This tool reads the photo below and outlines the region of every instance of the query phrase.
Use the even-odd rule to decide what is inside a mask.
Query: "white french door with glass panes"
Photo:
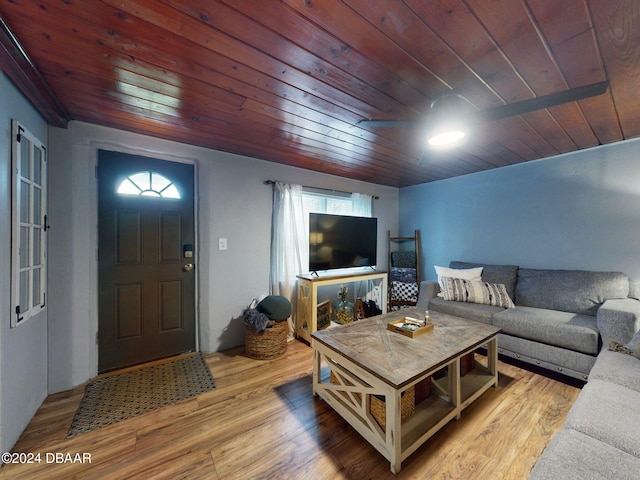
[[[46,242],[45,237],[46,227],[46,200],[47,196],[46,185],[46,149],[43,143],[16,121],[12,121],[12,177],[12,269],[11,284],[12,312],[10,326],[14,327],[43,310],[46,304]]]

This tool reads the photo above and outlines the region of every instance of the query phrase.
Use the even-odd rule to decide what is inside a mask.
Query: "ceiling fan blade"
[[[421,122],[417,120],[413,121],[409,120],[362,120],[357,123],[358,126],[367,127],[375,127],[404,128],[417,127]]]
[[[610,82],[604,81],[542,96],[488,109],[481,111],[476,114],[480,121],[492,121],[528,113],[542,109],[548,108],[604,94],[607,89]]]
[[[418,166],[422,166],[423,162],[426,160],[427,153],[426,149],[423,149],[420,154],[416,165]]]
[[[529,113],[535,111],[589,98],[605,93],[609,85],[609,81],[604,81],[591,84],[517,102],[487,109],[470,114],[476,122],[488,122]],[[422,125],[425,121],[415,120],[362,120],[357,123],[358,126],[365,127],[404,128],[413,128]]]

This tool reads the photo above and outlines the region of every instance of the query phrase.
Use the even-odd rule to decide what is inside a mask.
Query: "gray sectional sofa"
[[[599,272],[575,270],[546,270],[523,268],[513,265],[488,265],[476,263],[453,261],[448,267],[455,269],[483,268],[481,277],[483,282],[505,285],[507,292],[515,304],[514,308],[467,302],[446,300],[438,296],[441,286],[435,281],[422,281],[418,307],[446,313],[495,325],[503,328],[498,338],[499,353],[510,357],[582,380],[586,380],[603,345],[603,338],[626,338],[640,328],[640,306],[637,284],[621,272]]]
[[[419,306],[499,325],[503,328],[498,340],[501,353],[581,379],[588,380],[570,411],[563,427],[546,448],[530,473],[530,480],[640,479],[640,347],[640,304],[637,285],[621,273],[551,270],[535,270],[509,266],[485,265],[483,269],[482,281],[505,284],[515,304],[514,309],[463,302],[454,302],[437,297],[438,282],[422,282]],[[451,268],[462,269],[479,265],[452,261]],[[619,351],[610,350],[610,346],[617,346]]]
[[[640,375],[640,347],[640,332],[630,341],[635,343],[633,354],[623,353],[603,348],[597,359],[586,384],[569,412],[563,427],[546,448],[532,470],[529,478],[533,480],[582,480],[599,479],[634,480],[640,478]],[[608,345],[610,341],[625,342],[629,337],[603,338]]]

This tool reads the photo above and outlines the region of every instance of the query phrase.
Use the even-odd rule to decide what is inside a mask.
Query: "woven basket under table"
[[[384,431],[386,428],[386,402],[376,396],[371,395],[370,398],[370,411],[372,415]],[[415,388],[412,386],[403,392],[401,399],[401,420],[403,421],[413,415],[415,410]]]
[[[386,428],[386,403],[383,395],[382,398],[371,394],[369,403],[370,413],[381,427],[384,431]],[[405,420],[414,414],[415,410],[416,398],[415,387],[411,386],[401,394],[401,421]],[[333,371],[330,371],[330,382],[335,384],[339,383]]]
[[[287,321],[276,322],[271,320],[267,329],[263,332],[257,332],[251,328],[245,325],[245,349],[246,355],[252,358],[262,360],[278,358],[286,353],[287,345]]]

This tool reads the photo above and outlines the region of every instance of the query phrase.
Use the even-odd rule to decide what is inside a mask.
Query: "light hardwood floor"
[[[215,391],[67,440],[66,434],[83,393],[83,387],[48,396],[12,451],[41,454],[42,464],[6,465],[0,468],[0,478],[23,479],[181,478],[196,479],[437,479],[525,479],[537,458],[564,421],[566,414],[579,392],[579,388],[503,362],[499,363],[499,387],[489,391],[464,412],[460,420],[451,422],[403,463],[401,472],[394,477],[387,461],[321,400],[311,397],[311,349],[305,342],[290,342],[286,356],[272,361],[256,361],[243,356],[243,348],[210,354],[206,358],[217,384]],[[91,463],[65,464],[46,463],[47,454],[91,454]]]

